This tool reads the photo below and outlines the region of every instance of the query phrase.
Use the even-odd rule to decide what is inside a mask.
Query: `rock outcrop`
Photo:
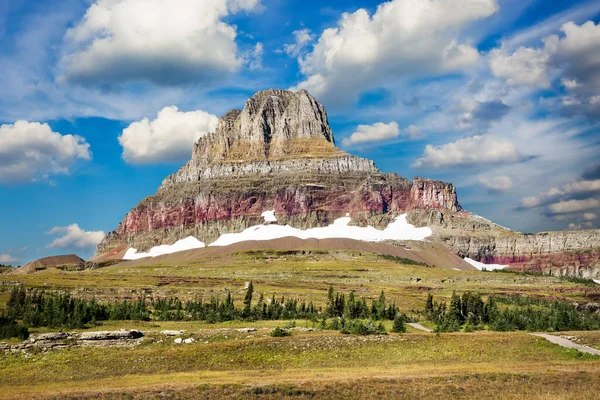
[[[456,213],[433,210],[418,210],[410,214],[410,222],[418,226],[427,225],[433,229],[435,238],[446,244],[452,252],[463,258],[467,257],[488,264],[496,264],[509,265],[511,269],[542,272],[558,276],[571,276],[590,279],[600,279],[600,230],[543,232],[535,234],[525,234],[507,229],[476,215],[464,211]]]
[[[220,118],[216,132],[203,137],[194,145],[192,159],[177,172],[165,179],[156,194],[145,199],[129,212],[116,230],[107,235],[96,251],[98,255],[114,252],[125,245],[144,250],[156,245],[172,243],[188,236],[194,236],[204,242],[211,242],[224,233],[237,232],[263,221],[261,213],[273,209],[279,222],[303,229],[330,224],[335,219],[350,213],[354,223],[384,226],[399,213],[417,209],[441,209],[453,212],[461,210],[454,187],[447,183],[418,178],[412,182],[395,174],[382,174],[371,161],[351,155],[336,147],[325,109],[306,91],[267,90],[256,94],[247,101],[243,110],[232,110]]]

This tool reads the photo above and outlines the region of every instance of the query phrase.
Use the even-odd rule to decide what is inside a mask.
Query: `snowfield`
[[[152,247],[148,253],[138,253],[137,249],[129,248],[123,257],[124,260],[134,260],[149,257],[154,257],[186,250],[201,248],[205,247],[205,244],[194,237],[190,236],[190,237],[185,238],[178,241],[172,245],[163,245]]]
[[[274,224],[253,226],[241,232],[224,234],[208,246],[224,246],[245,241],[260,240],[271,240],[286,237],[296,237],[302,239],[307,239],[311,238],[318,239],[341,238],[352,239],[370,242],[378,242],[386,240],[423,240],[432,234],[431,229],[427,227],[417,228],[406,221],[407,214],[399,216],[383,230],[379,230],[371,226],[363,227],[349,225],[351,218],[347,216],[336,220],[329,226],[313,228],[302,230],[294,228],[288,225],[278,225]],[[123,260],[133,260],[148,257],[152,257],[187,250],[205,247],[204,243],[191,236],[170,245],[164,245],[153,247],[148,253],[139,253],[133,248],[128,249]],[[268,222],[276,222],[274,211],[264,211],[261,216]]]
[[[275,215],[275,211],[273,210],[269,211],[264,211],[261,215],[264,219],[265,222],[276,222],[277,220],[276,216]]]
[[[270,240],[285,237],[296,237],[302,239],[306,239],[313,238],[318,239],[341,238],[353,239],[370,242],[378,242],[386,240],[423,240],[433,234],[429,227],[417,228],[407,222],[406,217],[406,213],[398,217],[383,230],[379,230],[371,226],[364,227],[354,226],[350,226],[351,218],[347,217],[336,219],[333,224],[323,227],[312,228],[305,230],[296,229],[287,225],[260,225],[251,227],[241,232],[235,233],[225,234],[208,246],[225,246],[243,241],[256,240]]]
[[[508,265],[492,264],[487,264],[476,261],[471,259],[465,256],[464,260],[479,270],[487,270],[485,271],[499,270],[504,269],[508,267]]]

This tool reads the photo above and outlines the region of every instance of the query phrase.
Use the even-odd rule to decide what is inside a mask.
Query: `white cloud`
[[[372,125],[359,125],[354,133],[348,138],[343,139],[342,144],[347,147],[352,145],[359,144],[383,141],[395,138],[400,135],[400,130],[398,124],[395,122],[391,122],[387,124],[379,122]]]
[[[252,51],[249,53],[247,62],[248,66],[251,70],[257,70],[263,68],[263,61],[262,59],[264,51],[264,47],[262,43],[257,43]]]
[[[600,179],[594,180],[578,180],[558,187],[554,187],[544,192],[540,193],[540,195],[536,197],[527,197],[521,201],[521,206],[524,208],[533,208],[554,203],[561,199],[566,200],[573,196],[588,193],[600,192]]]
[[[479,183],[491,191],[495,191],[500,192],[509,190],[513,187],[513,183],[510,177],[506,176],[497,176],[490,178],[479,178]]]
[[[301,29],[293,32],[295,42],[291,44],[285,44],[283,49],[285,53],[292,57],[296,57],[300,55],[304,50],[308,43],[313,40],[314,36],[309,29]]]
[[[510,85],[527,85],[539,88],[549,88],[555,80],[569,94],[562,97],[561,102],[566,112],[573,114],[582,114],[595,119],[600,118],[600,103],[596,102],[595,98],[600,90],[600,57],[596,56],[600,53],[600,24],[589,21],[579,26],[573,22],[567,22],[561,26],[562,37],[551,35],[542,39],[543,46],[538,48],[522,47],[511,53],[507,50],[507,46],[491,51],[488,58],[490,69],[495,76],[505,78]]]
[[[126,162],[136,164],[170,162],[185,160],[190,158],[192,146],[198,139],[208,133],[215,131],[218,121],[217,117],[202,110],[186,112],[178,111],[176,106],[164,107],[157,115],[156,119],[151,121],[147,118],[134,122],[124,129],[118,140],[123,148],[123,158]]]
[[[423,137],[423,133],[421,129],[418,127],[414,125],[409,125],[408,128],[404,129],[403,134],[411,139],[417,139]]]
[[[583,219],[587,221],[591,221],[596,219],[597,218],[597,214],[591,213],[584,213],[583,215]]]
[[[423,133],[421,129],[414,125],[410,125],[405,129],[401,130],[396,122],[391,122],[387,124],[380,122],[376,123],[371,125],[359,125],[354,133],[352,133],[350,137],[342,139],[342,145],[345,147],[349,147],[354,145],[379,142],[401,137],[406,139],[415,140],[423,137]]]
[[[102,231],[84,231],[76,224],[72,224],[65,227],[54,227],[47,233],[53,235],[60,234],[64,234],[63,236],[55,239],[52,243],[47,246],[49,248],[62,248],[73,247],[81,249],[88,249],[93,248],[99,244],[106,234]]]
[[[236,12],[257,10],[261,7],[259,0],[202,0],[98,0],[89,7],[81,21],[66,33],[67,53],[62,60],[66,79],[73,82],[88,84],[98,84],[146,81],[161,85],[179,84],[191,82],[205,82],[238,70],[244,61],[239,57],[236,41],[236,27],[223,22],[224,18]]]
[[[588,229],[592,228],[592,222],[590,221],[582,223],[575,224],[577,223],[570,223],[568,226],[569,230],[581,230]]]
[[[85,160],[91,160],[90,146],[82,137],[71,135],[63,135],[53,131],[48,125],[35,122],[18,121],[13,124],[0,125],[0,183],[11,183],[33,181],[53,175],[68,174],[70,168],[78,159]]]
[[[533,196],[529,196],[522,199],[520,203],[522,208],[533,208],[538,207],[541,203],[540,199],[537,197]]]
[[[423,157],[418,159],[412,166],[420,168],[426,167],[435,168],[492,164],[511,163],[521,161],[525,158],[520,155],[515,144],[504,139],[491,135],[483,135],[464,138],[436,147],[431,145],[427,145],[424,150]]]
[[[364,8],[352,13],[343,13],[336,27],[324,30],[312,52],[300,60],[301,71],[307,78],[297,86],[307,89],[319,98],[346,101],[354,99],[360,91],[379,84],[384,78],[387,84],[392,79],[402,79],[408,77],[444,74],[461,70],[474,64],[479,58],[479,52],[467,42],[459,42],[461,31],[470,23],[490,16],[498,10],[497,0],[392,0],[379,5],[372,17]]]
[[[549,208],[553,213],[559,214],[563,214],[577,212],[591,209],[600,207],[600,199],[596,199],[590,198],[591,199],[577,200],[570,200],[562,201],[550,205]]]
[[[550,86],[550,83],[547,68],[547,63],[550,57],[548,53],[543,49],[538,50],[522,47],[512,54],[508,54],[504,49],[495,49],[490,52],[489,59],[490,68],[494,76],[505,78],[510,85],[527,85],[535,87],[546,88]]]
[[[9,254],[0,254],[0,263],[5,264],[10,264],[15,263],[19,261],[20,260],[14,257]]]

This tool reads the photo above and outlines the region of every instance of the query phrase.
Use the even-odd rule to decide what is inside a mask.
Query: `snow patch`
[[[379,230],[371,226],[363,227],[348,225],[351,221],[351,217],[345,217],[337,219],[329,226],[313,228],[302,230],[286,225],[262,225],[250,227],[243,231],[238,233],[232,233],[223,235],[208,246],[224,246],[245,241],[256,240],[271,240],[286,237],[296,237],[302,239],[307,239],[312,238],[316,239],[343,238],[359,240],[370,242],[378,242],[386,240],[423,240],[433,234],[429,227],[417,228],[408,223],[406,219],[407,215],[404,214],[398,217],[383,230]]]
[[[135,260],[148,257],[154,257],[186,250],[201,248],[205,247],[205,244],[194,237],[190,236],[190,237],[185,238],[178,241],[172,245],[162,245],[151,248],[149,252],[143,253],[138,253],[137,249],[131,248],[128,249],[123,258],[125,260]]]
[[[491,264],[487,264],[476,261],[471,259],[465,256],[464,260],[479,270],[484,270],[488,271],[497,270],[501,270],[508,267],[508,265]]]
[[[287,225],[257,225],[238,233],[224,234],[208,246],[224,246],[245,241],[258,240],[271,240],[286,237],[296,237],[302,239],[315,238],[313,239],[345,238],[371,242],[378,242],[386,240],[423,240],[432,234],[431,229],[427,227],[417,228],[407,222],[406,213],[398,217],[383,230],[379,230],[371,226],[364,227],[350,226],[351,218],[345,217],[337,219],[329,226],[313,228],[305,230],[296,229]],[[154,257],[181,251],[205,247],[205,244],[194,237],[190,236],[171,245],[154,246],[149,252],[138,253],[137,249],[129,248],[122,259],[126,260],[135,260],[148,257]],[[274,211],[266,211],[262,215],[267,223],[276,221]]]
[[[594,280],[592,281],[598,284],[600,284],[600,280]]]
[[[456,271],[461,271],[461,269],[457,268],[451,268]]]
[[[277,218],[275,216],[275,211],[273,210],[269,210],[271,211],[264,211],[261,215],[264,219],[265,222],[276,222],[277,220]]]

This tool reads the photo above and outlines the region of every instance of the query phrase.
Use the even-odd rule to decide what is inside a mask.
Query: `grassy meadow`
[[[82,347],[35,353],[6,353],[0,356],[0,398],[237,398],[260,399],[403,398],[593,399],[600,389],[600,358],[558,346],[524,332],[427,333],[408,327],[407,333],[369,336],[344,335],[337,331],[291,329],[291,337],[270,337],[270,328],[287,325],[291,321],[232,321],[213,324],[203,321],[105,321],[92,330],[139,329],[146,333],[142,343],[134,347]],[[148,261],[122,264],[96,270],[73,272],[53,270],[27,275],[0,274],[0,281],[49,290],[67,291],[74,296],[93,297],[100,301],[148,296],[176,296],[183,299],[221,295],[230,290],[241,304],[245,282],[253,281],[256,294],[312,301],[319,306],[324,306],[330,284],[339,292],[354,291],[358,297],[376,298],[383,289],[388,301],[395,301],[402,311],[417,317],[412,311],[422,309],[430,292],[438,299],[449,299],[453,292],[471,291],[483,294],[514,294],[580,302],[596,302],[600,297],[600,288],[584,282],[573,282],[553,277],[433,268],[370,254],[335,252],[324,254],[279,254],[272,252],[247,252],[173,265]],[[600,347],[600,332],[568,332],[560,334],[576,337],[579,343]],[[193,337],[196,343],[179,344],[158,332],[165,329],[185,330],[184,338]],[[0,310],[5,308],[11,286],[0,286]],[[296,328],[318,327],[313,321],[296,320]],[[256,332],[242,333],[236,328],[255,327]],[[34,328],[32,334],[51,330],[44,328]],[[390,332],[392,321],[385,321],[386,329]],[[424,325],[433,327],[430,321],[420,321]]]

